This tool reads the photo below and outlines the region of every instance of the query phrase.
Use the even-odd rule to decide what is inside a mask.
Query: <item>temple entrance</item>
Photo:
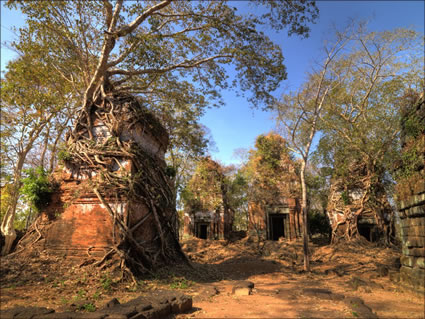
[[[205,223],[197,223],[196,228],[196,237],[200,238],[201,239],[207,239],[208,237],[208,232],[209,224]]]
[[[378,239],[378,235],[377,230],[375,225],[371,224],[358,224],[358,230],[359,234],[369,241],[372,242],[376,242]]]
[[[281,237],[285,237],[285,224],[287,215],[285,214],[270,214],[269,217],[269,239],[272,240],[277,240]]]

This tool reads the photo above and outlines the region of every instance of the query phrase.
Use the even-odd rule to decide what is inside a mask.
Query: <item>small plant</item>
[[[88,304],[84,304],[82,307],[82,310],[89,312],[93,312],[96,311],[96,308],[94,304],[92,303],[86,303]]]
[[[97,291],[93,294],[92,298],[95,300],[101,299],[100,298],[101,292],[99,290],[95,290]]]
[[[187,280],[183,278],[180,279],[176,278],[175,278],[173,282],[170,284],[170,288],[173,289],[188,289],[192,284],[192,282]]]
[[[109,291],[111,290],[112,280],[106,275],[105,274],[101,280],[101,283],[102,287],[105,291]]]
[[[355,317],[359,317],[358,313],[354,311],[352,311],[352,315]]]
[[[62,296],[60,301],[62,305],[67,305],[69,302],[70,301],[65,298],[63,297]]]
[[[27,177],[22,180],[23,185],[20,191],[25,197],[25,198],[30,204],[33,209],[38,212],[44,208],[50,201],[51,195],[53,191],[53,185],[50,183],[47,172],[41,167],[37,167],[39,168],[25,170]]]
[[[58,159],[63,162],[68,161],[70,161],[72,158],[71,154],[65,149],[61,149],[60,151],[59,149],[58,155]]]
[[[77,295],[73,298],[76,300],[80,300],[84,298],[85,298],[86,295],[86,291],[82,289],[80,289],[77,293]]]
[[[343,191],[341,194],[341,199],[343,200],[344,204],[345,205],[349,205],[351,203],[351,199],[347,191]]]

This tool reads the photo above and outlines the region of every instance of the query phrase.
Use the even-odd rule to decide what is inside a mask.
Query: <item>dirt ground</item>
[[[119,274],[71,260],[34,251],[24,256],[1,257],[0,281],[1,289],[0,300],[2,309],[7,309],[17,305],[50,307],[58,311],[92,311],[101,307],[114,297],[124,302],[155,289],[174,289],[193,296],[193,309],[190,313],[176,316],[180,318],[355,318],[359,317],[400,318],[424,318],[424,297],[404,289],[389,279],[388,270],[397,267],[398,252],[388,248],[382,248],[366,242],[348,243],[331,246],[315,241],[311,245],[311,273],[303,273],[302,243],[298,241],[269,241],[259,247],[253,238],[245,238],[234,242],[191,239],[183,241],[182,245],[192,264],[192,269],[185,266],[176,266],[165,268],[148,277],[139,280],[135,283],[122,281]],[[236,295],[232,293],[233,287],[242,281],[249,281],[255,284],[250,295]]]

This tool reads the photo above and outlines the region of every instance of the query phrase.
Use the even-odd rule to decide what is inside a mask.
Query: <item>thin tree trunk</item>
[[[50,134],[50,124],[47,128],[46,136],[44,138],[43,144],[43,148],[42,153],[40,159],[40,165],[44,170],[45,168],[45,159],[47,151]]]
[[[1,225],[1,232],[5,239],[5,243],[2,249],[1,253],[3,256],[8,254],[11,251],[13,243],[16,238],[16,233],[14,227],[14,222],[16,213],[16,209],[19,197],[19,192],[21,175],[25,157],[26,157],[26,153],[20,153],[19,156],[17,165],[15,169],[14,177],[14,181],[13,185],[12,190],[11,202],[3,219]]]
[[[305,159],[303,159],[301,167],[301,175],[302,197],[302,202],[303,224],[303,243],[304,265],[304,270],[308,272],[310,272],[310,264],[309,251],[308,242],[309,238],[308,233],[308,223],[307,198],[307,194],[305,180],[305,173],[306,163]]]
[[[14,180],[12,194],[12,198],[11,203],[2,221],[0,228],[1,232],[5,238],[5,244],[2,250],[2,255],[7,255],[11,250],[13,242],[16,237],[16,233],[14,229],[14,223],[16,212],[17,205],[19,198],[19,191],[21,184],[21,178],[23,166],[27,155],[32,148],[35,141],[39,136],[41,132],[45,126],[50,120],[54,114],[52,113],[45,119],[44,123],[41,124],[28,135],[32,136],[25,147],[22,147],[22,143],[19,147],[22,151],[18,153],[18,161],[14,170]]]

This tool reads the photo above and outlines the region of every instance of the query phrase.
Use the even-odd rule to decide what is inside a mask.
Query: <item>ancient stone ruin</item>
[[[425,164],[425,106],[423,92],[417,102],[415,98],[404,111],[404,115],[402,119],[402,143],[403,161],[398,169],[400,176],[396,187],[397,201],[401,226],[402,254],[401,258],[400,279],[402,284],[420,291],[424,292],[425,278]]]
[[[75,319],[84,319],[91,318],[102,319],[125,318],[138,319],[147,318],[167,318],[174,317],[174,315],[186,312],[192,309],[192,297],[183,294],[175,291],[155,290],[157,291],[150,292],[148,296],[141,296],[129,301],[125,303],[120,303],[115,297],[106,303],[104,307],[94,312],[57,312],[53,309],[41,307],[23,306],[19,306],[6,310],[0,309],[0,318],[5,319],[22,318],[45,319],[56,319],[60,318]]]
[[[256,150],[252,152],[248,165],[252,172],[253,178],[249,198],[248,211],[249,209],[249,220],[248,229],[250,233],[265,239],[272,240],[277,240],[282,237],[289,239],[294,239],[302,236],[302,217],[300,201],[300,188],[299,177],[296,172],[296,164],[290,156],[286,146],[286,142],[280,135],[273,133],[266,135],[262,135],[257,138],[256,143]]]
[[[387,238],[389,234],[393,215],[393,211],[387,199],[383,186],[379,181],[379,178],[374,178],[375,174],[368,171],[365,164],[361,162],[356,163],[352,162],[349,168],[349,178],[336,176],[332,179],[327,209],[327,213],[330,223],[332,231],[332,242],[334,243],[340,240],[350,240],[362,236],[369,241],[374,242]]]
[[[227,203],[227,193],[226,186],[224,182],[224,175],[221,166],[210,158],[206,156],[199,164],[197,170],[190,181],[188,187],[185,191],[185,199],[184,222],[183,236],[194,236],[203,239],[228,239],[233,226],[233,215],[234,213]]]
[[[258,203],[251,202],[249,205],[249,229],[254,232],[258,232],[264,237],[269,240],[277,240],[280,238],[294,239],[302,236],[302,224],[303,224],[300,204],[298,198],[279,198],[276,202],[270,205],[262,205]]]
[[[164,157],[168,143],[168,134],[156,118],[134,97],[127,95],[116,95],[110,94],[103,98],[99,98],[88,113],[83,113],[72,133],[68,138],[68,147],[62,155],[63,164],[53,174],[58,186],[49,205],[34,224],[33,233],[40,235],[37,245],[51,253],[77,257],[118,255],[131,268],[141,272],[156,265],[185,259],[178,242],[177,231],[177,216],[172,198],[171,181],[167,175]],[[33,241],[28,235],[20,244],[24,246]]]
[[[224,209],[219,209],[215,211],[194,211],[185,213],[184,218],[184,235],[194,236],[201,239],[225,239],[229,237],[229,234],[232,230],[232,221],[231,214],[228,210],[224,212]]]

